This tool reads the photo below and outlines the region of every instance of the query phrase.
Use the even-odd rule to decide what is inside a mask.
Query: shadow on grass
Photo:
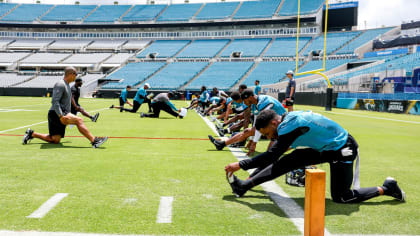
[[[73,146],[63,145],[63,143],[55,144],[47,143],[43,143],[41,144],[40,145],[40,149],[52,149],[71,148],[76,149],[93,148],[90,146]],[[106,149],[103,147],[99,147],[99,149]],[[63,142],[66,143],[70,143],[68,142]]]
[[[376,202],[367,201],[367,202],[356,203],[352,203],[346,204],[333,202],[331,199],[325,199],[325,216],[334,215],[344,215],[348,216],[360,210],[360,206],[368,206],[391,205],[396,205],[403,204],[405,203],[392,199]],[[256,204],[248,202],[247,199],[270,199],[266,192],[262,190],[254,190],[252,189],[248,191],[246,195],[240,198],[236,198],[235,196],[231,195],[224,196],[222,200],[236,202],[247,206],[254,210],[261,211],[268,211],[272,212],[272,210],[269,210],[265,207],[273,208],[277,208],[274,203],[256,203]],[[298,205],[304,208],[305,197],[299,198],[292,198]],[[285,197],[280,196],[275,193],[270,192],[270,194],[275,195],[280,199]],[[278,215],[283,217],[285,215]],[[251,194],[254,193],[254,195]]]
[[[244,196],[240,198],[238,198],[232,195],[227,195],[223,197],[223,200],[242,204],[256,211],[262,212],[266,212],[270,213],[279,217],[287,218],[287,217],[279,208],[275,207],[273,207],[273,203],[267,202],[269,203],[251,203],[246,200],[249,199],[265,199],[270,200],[269,196],[263,195],[252,195]]]

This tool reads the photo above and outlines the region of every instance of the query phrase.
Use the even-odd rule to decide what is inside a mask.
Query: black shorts
[[[294,99],[289,100],[291,101],[286,100],[286,104],[285,102],[286,106],[293,106],[294,104]]]
[[[119,102],[121,107],[124,106],[125,103],[121,97],[119,97]]]
[[[77,115],[77,112],[79,112],[75,109],[77,108],[72,105],[71,108],[71,113],[75,115]],[[76,105],[80,107],[80,105],[78,104]]]
[[[49,135],[51,136],[56,135],[60,135],[62,139],[63,137],[64,139],[65,133],[66,125],[62,124],[59,117],[58,116],[55,111],[51,110],[48,113],[48,121]]]

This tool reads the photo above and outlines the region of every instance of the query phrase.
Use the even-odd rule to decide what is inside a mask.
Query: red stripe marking
[[[197,141],[208,141],[208,139],[200,138],[169,138],[151,137],[109,137],[107,138],[114,139],[134,139],[153,140],[180,140]],[[16,136],[20,137],[24,135],[12,134],[0,134],[0,136]],[[83,136],[66,136],[64,137],[79,138],[86,138]]]

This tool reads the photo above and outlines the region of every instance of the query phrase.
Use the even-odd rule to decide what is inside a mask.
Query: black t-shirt
[[[286,89],[286,92],[285,97],[287,98],[291,98],[293,100],[295,95],[296,87],[296,83],[295,79],[290,80],[289,78],[289,82],[288,85]],[[292,87],[295,88],[292,95],[290,96],[291,89]]]
[[[74,85],[71,88],[71,92],[74,97],[74,99],[77,105],[79,105],[79,104],[78,100],[79,102],[80,93],[80,89]]]

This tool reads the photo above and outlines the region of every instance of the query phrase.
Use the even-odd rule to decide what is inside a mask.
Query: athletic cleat
[[[387,177],[383,184],[384,193],[385,195],[393,197],[398,200],[404,202],[406,197],[405,194],[405,192],[398,186],[397,182],[394,178],[390,177]]]
[[[237,142],[230,145],[228,146],[231,147],[236,148],[240,148],[245,147],[246,143],[242,141],[243,142]]]
[[[224,134],[224,129],[223,128],[221,129],[217,128],[218,133],[220,137],[224,137],[225,133]]]
[[[91,118],[92,122],[96,122],[99,116],[99,113],[97,113]]]
[[[179,120],[180,119],[183,119],[184,116],[178,115]]]
[[[114,108],[114,105],[112,105],[109,107],[110,109]]]
[[[210,138],[211,144],[212,142],[215,146],[217,150],[221,150],[226,146],[224,142],[219,140],[214,139],[211,135],[208,135],[209,140]]]
[[[94,141],[91,143],[93,148],[99,148],[101,145],[107,141],[108,137],[95,137]]]
[[[145,116],[145,115],[142,111],[140,114],[140,118],[146,117]]]
[[[234,175],[228,176],[232,173],[228,172],[226,176],[227,180],[230,185],[232,189],[232,193],[238,198],[243,196],[247,191],[247,190],[241,187],[240,184],[240,180]]]
[[[22,145],[23,143],[24,145],[28,143],[29,141],[33,139],[32,135],[34,131],[29,128],[28,128],[25,133],[23,137]]]

